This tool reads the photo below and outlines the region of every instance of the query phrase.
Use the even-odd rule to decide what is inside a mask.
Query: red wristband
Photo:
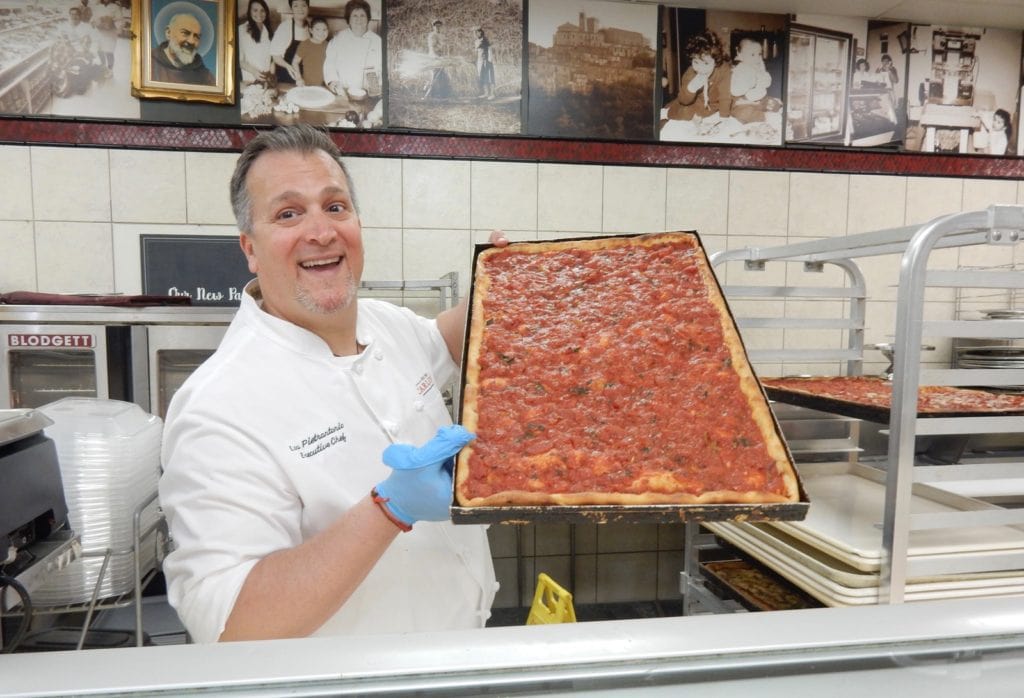
[[[390,499],[380,496],[375,488],[371,490],[371,496],[372,500],[378,507],[385,516],[403,532],[408,532],[412,530],[412,526],[403,522],[394,515],[384,504]]]

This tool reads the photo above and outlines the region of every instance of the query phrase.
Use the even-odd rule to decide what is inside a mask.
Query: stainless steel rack
[[[966,289],[997,290],[1012,297],[1024,287],[1024,272],[999,266],[962,268],[935,254],[938,250],[988,246],[991,258],[1011,259],[1024,253],[1024,206],[995,205],[983,210],[944,216],[925,224],[766,248],[751,247],[721,252],[710,256],[756,369],[764,374],[814,373],[860,375],[864,367],[867,287],[860,260],[886,255],[900,255],[893,336],[892,399],[888,425],[879,432],[885,441],[878,461],[868,464],[885,471],[885,501],[882,519],[882,558],[878,599],[883,603],[903,603],[906,581],[913,576],[1024,569],[1024,547],[986,558],[983,564],[966,556],[940,560],[908,559],[910,532],[919,530],[1024,525],[1024,509],[981,504],[975,509],[938,514],[916,514],[909,509],[915,483],[1024,478],[1024,458],[1019,451],[995,457],[988,454],[968,455],[950,465],[928,465],[915,461],[917,439],[956,435],[962,437],[1024,434],[1024,416],[970,416],[917,418],[917,394],[921,385],[1010,387],[1024,384],[1024,369],[979,370],[948,367],[942,351],[925,355],[932,343],[948,348],[957,337],[1009,341],[1024,338],[1024,319],[930,319],[925,302],[940,297],[951,300]],[[845,437],[821,443],[789,441],[796,455],[802,445],[827,457],[862,459],[863,442],[858,420],[849,420]],[[695,558],[705,539],[694,524],[687,528],[686,561],[681,583],[685,602],[707,597]],[[819,343],[813,348],[791,346],[791,333],[811,333]],[[766,283],[748,283],[761,273],[769,277]],[[812,415],[808,419],[835,420],[832,415]],[[787,420],[779,419],[786,434]]]

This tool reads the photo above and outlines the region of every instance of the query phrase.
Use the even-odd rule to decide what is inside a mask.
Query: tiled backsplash
[[[436,278],[454,269],[466,291],[474,243],[485,241],[491,228],[502,228],[512,240],[548,239],[592,234],[697,229],[709,252],[751,245],[765,246],[808,238],[831,237],[924,222],[943,214],[983,208],[994,203],[1024,203],[1024,182],[996,180],[529,163],[355,157],[349,161],[362,218],[367,255],[365,278],[379,280]],[[226,191],[236,154],[0,145],[0,170],[7,174],[0,209],[0,292],[25,289],[52,292],[141,292],[138,236],[142,234],[236,234]],[[682,525],[553,525],[492,526],[490,532],[502,587],[496,605],[529,604],[537,573],[543,570],[565,586],[572,582],[578,603],[676,597],[681,564]],[[863,266],[870,294],[865,343],[892,341],[895,313],[896,257],[881,257]],[[950,267],[1015,261],[986,259],[979,251],[942,251],[941,264]],[[953,317],[953,298],[930,300],[926,312],[933,317]],[[809,339],[794,331],[785,337],[786,346],[798,348]],[[880,371],[884,363],[880,355],[865,371]]]

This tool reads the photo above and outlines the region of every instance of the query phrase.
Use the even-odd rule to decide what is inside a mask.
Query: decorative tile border
[[[714,146],[637,142],[614,142],[441,134],[332,131],[332,136],[346,154],[368,156],[504,160],[642,166],[713,168],[977,178],[1024,178],[1024,158],[853,150],[800,147],[756,147]],[[56,145],[208,151],[238,151],[259,131],[253,127],[204,127],[0,118],[0,144]]]

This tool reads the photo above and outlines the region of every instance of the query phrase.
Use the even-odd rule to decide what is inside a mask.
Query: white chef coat
[[[364,84],[365,71],[373,70],[380,80],[382,73],[382,42],[378,34],[368,31],[358,38],[350,29],[345,29],[332,38],[327,47],[324,66],[324,82],[329,85],[333,82],[338,82],[346,89],[356,88],[369,89],[369,86]]]
[[[457,370],[435,322],[385,302],[360,299],[356,338],[366,349],[357,356],[335,357],[319,336],[263,312],[251,294],[254,281],[247,288],[237,314],[216,353],[193,373],[171,401],[165,424],[160,497],[176,547],[163,562],[169,601],[196,642],[212,642],[220,636],[245,578],[257,561],[273,551],[293,547],[325,528],[391,472],[381,461],[381,452],[391,441],[420,445],[434,436],[438,426],[451,423],[439,388]],[[400,534],[342,608],[317,631],[317,635],[401,632],[483,627],[497,588],[485,527],[419,521],[411,532]]]

